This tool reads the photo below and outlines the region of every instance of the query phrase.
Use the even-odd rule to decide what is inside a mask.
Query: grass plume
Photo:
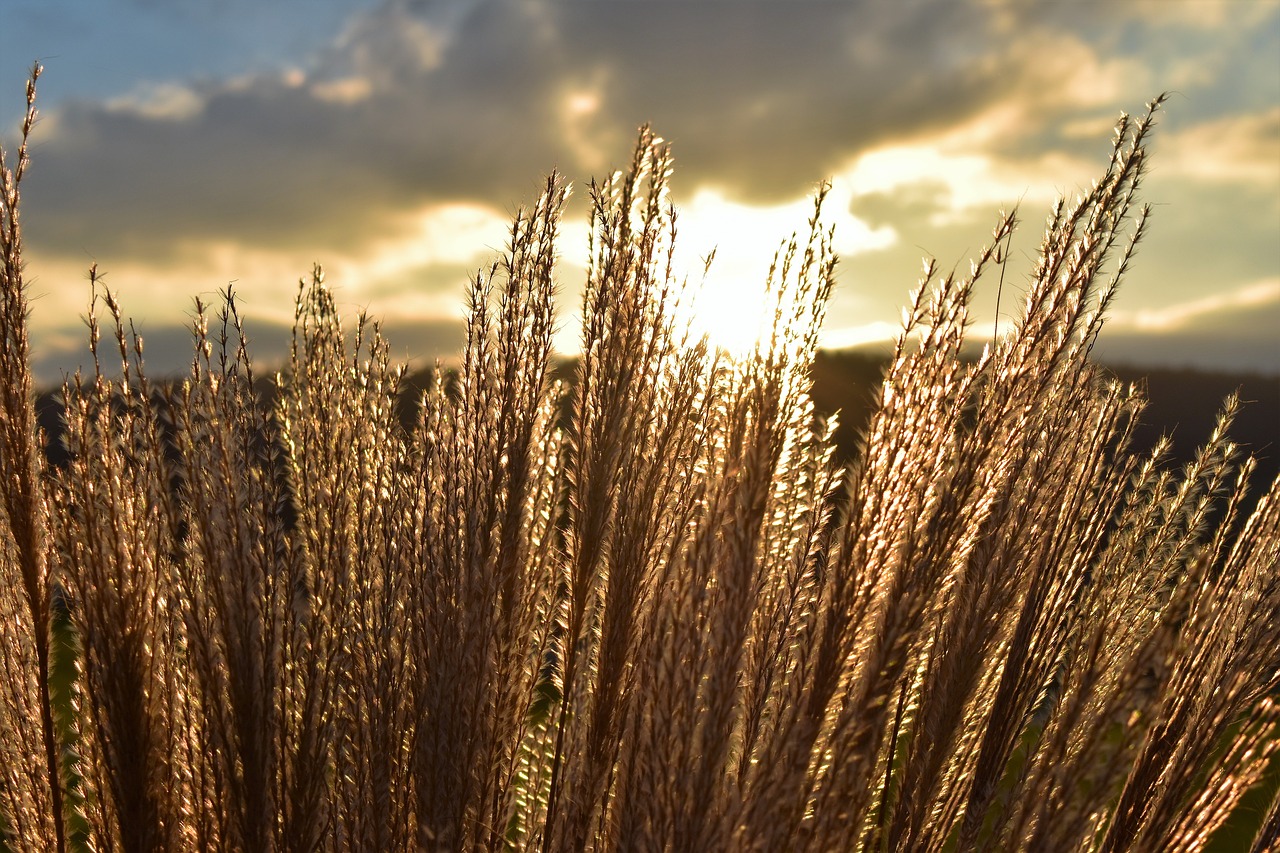
[[[147,379],[144,344],[96,276],[88,321],[94,368],[63,384],[65,466],[48,463],[35,427],[18,212],[33,105],[13,167],[4,159],[0,227],[0,469],[4,470],[0,559],[0,848],[28,850],[864,850],[1204,850],[1247,792],[1260,786],[1278,743],[1276,627],[1280,614],[1280,482],[1246,509],[1252,460],[1229,439],[1234,399],[1196,459],[1182,472],[1132,444],[1142,395],[1111,380],[1089,355],[1148,222],[1137,200],[1159,100],[1140,118],[1122,117],[1104,174],[1087,192],[1052,209],[1018,324],[974,360],[964,359],[973,289],[1005,256],[1018,216],[1003,215],[966,275],[926,264],[858,453],[844,468],[833,457],[834,419],[816,418],[809,378],[837,263],[819,189],[808,226],[782,242],[766,278],[771,319],[753,352],[736,358],[689,334],[676,307],[692,286],[674,263],[678,215],[669,198],[672,151],[646,127],[625,170],[589,186],[591,257],[583,292],[581,354],[570,382],[552,379],[558,242],[569,186],[557,175],[513,222],[501,258],[470,280],[465,348],[457,371],[441,370],[404,418],[407,382],[373,320],[344,321],[319,269],[300,284],[290,361],[278,377],[256,375],[232,291],[215,314],[197,304],[189,375],[170,383]],[[1275,803],[1256,833],[1255,851],[1275,846]]]

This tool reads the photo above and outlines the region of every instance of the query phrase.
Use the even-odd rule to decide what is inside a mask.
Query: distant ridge
[[[1238,390],[1243,404],[1230,434],[1233,440],[1258,457],[1258,466],[1252,479],[1252,495],[1259,495],[1280,472],[1280,378],[1252,373],[1210,371],[1184,368],[1150,368],[1121,365],[1107,365],[1119,381],[1143,386],[1149,402],[1135,433],[1136,446],[1149,449],[1161,435],[1168,434],[1173,442],[1170,464],[1185,465],[1208,438],[1224,399]],[[835,438],[840,459],[851,459],[868,420],[878,386],[889,359],[878,347],[858,347],[818,352],[813,369],[814,388],[812,394],[817,411],[825,416],[839,410],[841,419]],[[42,428],[54,438],[61,433],[55,391],[50,390],[40,393],[37,407]],[[406,387],[421,388],[430,370],[420,370],[413,373]],[[571,379],[573,359],[566,360],[557,372],[562,378]],[[56,438],[49,448],[50,457],[60,462],[63,456]]]
[[[1165,433],[1172,438],[1171,464],[1186,464],[1210,435],[1224,399],[1238,391],[1242,404],[1229,436],[1258,458],[1258,466],[1251,481],[1255,498],[1280,474],[1280,377],[1248,373],[1210,371],[1185,368],[1153,368],[1124,365],[1106,365],[1119,381],[1143,386],[1148,403],[1134,435],[1137,448],[1148,449]],[[840,409],[842,419],[835,438],[841,458],[849,458],[868,419],[875,391],[889,359],[873,349],[860,347],[836,351],[820,351],[815,361],[813,398],[817,409],[824,415]]]

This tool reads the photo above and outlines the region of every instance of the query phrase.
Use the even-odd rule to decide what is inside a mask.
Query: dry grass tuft
[[[1004,216],[965,277],[926,267],[859,453],[846,471],[832,463],[833,423],[815,419],[808,381],[836,263],[819,190],[807,230],[783,243],[767,276],[774,321],[753,353],[737,360],[689,336],[672,308],[687,286],[675,269],[670,149],[645,128],[628,169],[590,187],[591,262],[584,291],[582,357],[568,387],[550,380],[558,230],[569,188],[553,174],[535,205],[515,216],[504,256],[470,283],[466,350],[456,375],[438,370],[408,429],[398,415],[403,381],[375,322],[343,323],[319,271],[300,285],[290,364],[272,383],[255,377],[231,291],[214,319],[198,304],[190,374],[176,383],[148,382],[141,341],[97,279],[89,323],[95,366],[64,383],[66,468],[47,465],[34,425],[18,210],[33,108],[14,167],[0,169],[0,456],[5,534],[0,552],[0,848],[30,850],[1028,850],[1201,850],[1264,773],[1278,743],[1276,627],[1280,618],[1280,482],[1244,514],[1251,461],[1228,438],[1234,400],[1195,462],[1181,473],[1130,446],[1142,400],[1090,362],[1090,351],[1147,220],[1135,205],[1157,102],[1139,119],[1122,118],[1104,176],[1085,194],[1052,210],[1019,325],[972,362],[962,360],[974,284],[998,265],[1017,218]],[[1273,803],[1253,849],[1273,849],[1278,823]],[[109,345],[99,347],[98,312],[105,310]]]

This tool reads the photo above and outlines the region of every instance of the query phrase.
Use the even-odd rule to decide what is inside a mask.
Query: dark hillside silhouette
[[[1182,465],[1191,462],[1212,431],[1225,398],[1237,392],[1242,404],[1228,436],[1258,458],[1252,482],[1250,505],[1280,473],[1280,377],[1175,369],[1105,366],[1120,382],[1136,384],[1144,389],[1148,402],[1135,433],[1135,448],[1141,451],[1149,450],[1163,434],[1172,438],[1170,464]],[[889,362],[883,356],[860,349],[818,352],[813,368],[815,408],[823,415],[840,410],[840,424],[834,437],[841,459],[850,459],[870,417],[874,394]]]
[[[1162,434],[1172,438],[1170,464],[1183,465],[1191,462],[1212,431],[1222,403],[1230,394],[1238,392],[1242,403],[1229,437],[1258,458],[1252,482],[1250,505],[1280,472],[1280,377],[1190,370],[1107,366],[1119,381],[1144,387],[1148,402],[1135,433],[1135,447],[1142,452],[1152,447]],[[875,395],[889,362],[884,356],[860,348],[818,351],[812,367],[814,409],[824,417],[839,411],[839,424],[834,434],[837,458],[844,462],[853,458],[870,418]],[[36,408],[40,425],[50,439],[46,449],[49,460],[57,466],[65,463],[58,392],[47,390],[39,395]],[[423,370],[405,376],[399,407],[402,422],[408,428],[417,416],[417,400],[431,382],[432,370]],[[577,359],[565,359],[553,367],[554,376],[570,382],[577,367]]]

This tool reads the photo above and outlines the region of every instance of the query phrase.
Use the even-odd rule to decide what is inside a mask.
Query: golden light
[[[771,332],[774,313],[778,306],[776,295],[766,293],[770,269],[778,250],[794,236],[802,242],[808,237],[808,224],[813,212],[813,198],[804,197],[777,205],[757,206],[732,201],[716,190],[704,188],[679,209],[676,262],[690,275],[690,294],[678,310],[696,336],[706,335],[710,343],[740,357],[748,353]],[[824,207],[823,222],[835,228],[835,250],[845,256],[871,248],[884,247],[898,238],[889,228],[872,229],[848,212],[852,188],[847,182],[836,179]],[[698,281],[707,254],[714,249],[715,256],[704,281]]]

